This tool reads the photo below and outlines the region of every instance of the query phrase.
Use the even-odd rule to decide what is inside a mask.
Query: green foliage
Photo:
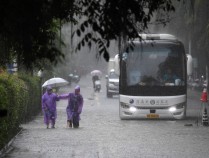
[[[0,60],[0,65],[5,65],[13,57],[17,58],[18,65],[25,65],[29,70],[36,66],[40,66],[43,59],[48,59],[51,63],[55,64],[64,58],[64,54],[60,51],[61,38],[58,34],[63,23],[68,22],[75,24],[79,21],[78,17],[87,18],[87,20],[82,23],[76,32],[78,36],[84,34],[83,38],[78,45],[78,49],[86,45],[90,47],[94,44],[99,45],[99,55],[102,55],[107,61],[109,58],[109,54],[107,50],[109,46],[110,40],[126,37],[131,39],[134,37],[138,36],[138,32],[142,32],[148,28],[148,24],[156,11],[162,10],[161,11],[166,14],[174,10],[171,0],[122,0],[76,0],[16,0],[1,0],[0,5],[0,54],[2,58]],[[92,32],[85,34],[91,27]]]
[[[40,95],[41,95],[40,91],[40,87],[39,80],[28,75],[24,75],[24,77],[19,77],[15,75],[10,75],[6,73],[1,73],[0,76],[0,109],[6,109],[8,112],[7,117],[0,118],[0,149],[17,133],[20,129],[19,125],[24,122],[31,119],[31,117],[35,115],[39,112],[40,112]]]
[[[1,108],[3,109],[7,107],[8,107],[9,103],[9,100],[5,86],[1,84],[0,87],[0,99],[1,97],[0,102]]]
[[[82,45],[83,46],[86,44],[91,47],[93,42],[99,46],[99,54],[102,55],[108,62],[109,58],[107,49],[109,45],[111,39],[117,40],[119,38],[132,40],[134,38],[139,37],[139,33],[146,31],[148,28],[148,24],[151,20],[155,12],[160,11],[163,13],[168,15],[169,12],[175,11],[174,7],[171,0],[157,0],[153,1],[147,0],[143,1],[139,0],[113,0],[115,1],[109,0],[104,1],[86,0],[80,0],[79,2],[81,6],[83,6],[84,10],[84,14],[87,18],[87,20],[83,22],[80,26],[76,31],[76,33],[78,36],[84,35],[80,42],[78,44],[77,49],[80,50]],[[92,32],[88,32],[89,28],[92,28]],[[165,20],[160,23],[166,23]]]
[[[176,10],[175,14],[173,14],[173,19],[170,24],[167,25],[167,28],[162,28],[162,32],[166,30],[166,32],[169,32],[175,35],[180,39],[181,39],[184,44],[186,51],[191,54],[194,59],[195,63],[194,67],[193,76],[194,79],[198,78],[203,75],[206,76],[209,72],[206,72],[206,64],[209,68],[209,44],[208,46],[209,40],[209,14],[207,14],[208,11],[209,1],[201,0],[192,0],[188,1],[184,1],[178,5],[175,6]]]
[[[22,64],[28,68],[32,68],[36,62],[46,58],[50,60],[50,62],[55,63],[60,58],[64,57],[63,53],[59,50],[56,44],[56,40],[60,40],[57,34],[59,31],[61,22],[64,21],[74,20],[73,16],[69,16],[77,9],[73,6],[74,0],[54,0],[50,1],[40,0],[17,0],[1,0],[0,5],[0,45],[5,49],[0,50],[0,54],[4,57],[4,60],[0,60],[0,66],[6,63],[3,61],[9,60],[14,53],[18,59],[19,65]],[[58,23],[54,21],[61,21]]]
[[[25,83],[27,87],[27,92],[29,96],[30,99],[26,101],[25,99],[26,105],[28,107],[24,107],[26,108],[25,121],[27,121],[31,119],[31,116],[35,116],[36,114],[40,112],[41,108],[40,103],[41,105],[41,82],[39,77],[35,76],[31,76],[23,74],[19,74],[19,78],[22,79]]]

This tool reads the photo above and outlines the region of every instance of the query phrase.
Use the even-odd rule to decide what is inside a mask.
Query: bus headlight
[[[169,112],[175,112],[176,111],[176,107],[170,107],[169,110]]]
[[[136,108],[132,106],[133,107],[131,107],[128,109],[132,112],[135,112],[136,110]]]

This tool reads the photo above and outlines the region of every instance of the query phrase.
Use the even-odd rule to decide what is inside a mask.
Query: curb
[[[5,155],[9,150],[9,148],[18,135],[23,131],[23,128],[21,128],[21,130],[8,142],[0,151],[0,158],[3,158]]]

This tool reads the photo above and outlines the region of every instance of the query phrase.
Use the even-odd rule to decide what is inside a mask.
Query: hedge
[[[4,72],[0,74],[0,109],[6,109],[7,111],[7,116],[5,117],[0,117],[0,149],[1,149],[20,131],[20,127],[21,123],[26,122],[31,120],[33,116],[37,115],[40,112],[41,108],[41,90],[40,81],[38,77],[33,77],[29,75],[21,74],[15,75],[11,75]]]

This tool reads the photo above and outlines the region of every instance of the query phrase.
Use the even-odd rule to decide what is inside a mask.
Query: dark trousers
[[[79,119],[78,115],[74,116],[73,116],[72,120],[68,120],[69,124],[69,127],[78,128],[79,126]]]

